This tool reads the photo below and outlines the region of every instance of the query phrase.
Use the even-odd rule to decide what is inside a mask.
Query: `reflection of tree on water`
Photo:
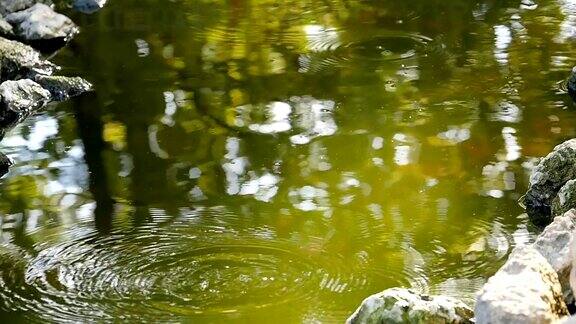
[[[306,74],[299,71],[302,53],[308,45],[298,45],[294,51],[283,45],[273,48],[257,48],[262,39],[249,34],[233,34],[255,17],[243,16],[244,11],[235,11],[226,28],[229,34],[210,34],[210,28],[192,38],[188,46],[204,48],[202,52],[188,50],[180,44],[169,44],[171,39],[185,35],[185,31],[164,31],[161,38],[149,40],[152,53],[144,59],[161,66],[163,60],[172,65],[182,79],[162,76],[162,71],[140,71],[138,63],[127,56],[108,63],[112,71],[124,65],[125,75],[137,76],[130,80],[116,80],[132,93],[141,92],[140,100],[136,101],[120,94],[113,99],[111,118],[124,126],[126,144],[122,154],[129,156],[130,166],[126,183],[110,191],[139,205],[212,199],[220,200],[219,193],[227,191],[230,195],[251,196],[282,206],[288,201],[295,210],[331,210],[337,206],[359,206],[364,204],[389,215],[396,214],[394,203],[380,202],[379,195],[390,194],[391,188],[412,187],[411,183],[434,183],[447,177],[466,173],[466,160],[460,161],[459,139],[475,121],[464,120],[460,128],[424,129],[429,123],[442,124],[441,112],[429,107],[429,101],[442,103],[442,93],[436,98],[426,98],[414,85],[427,79],[437,62],[432,59],[411,56],[407,63],[421,68],[415,70],[390,61],[356,62],[376,71],[374,75],[361,76],[366,70],[355,71],[344,69],[326,74]],[[370,181],[351,174],[349,182],[358,184],[351,187],[340,185],[341,176],[350,170],[369,170],[384,181],[382,187],[367,188]],[[436,15],[427,12],[432,6],[425,5],[419,13],[413,9],[396,11],[409,17],[425,17],[416,20],[435,27],[432,32],[443,32]],[[374,114],[360,114],[365,109],[375,104],[400,107],[391,121],[386,111],[373,119]],[[334,135],[336,126],[340,132],[334,139],[313,139],[318,123],[329,126],[327,135]],[[149,91],[153,88],[146,80],[160,76],[167,89],[163,95]],[[334,29],[329,31],[344,41],[352,37],[338,24],[347,25],[344,21],[332,22]],[[380,129],[377,140],[361,135],[365,129]],[[355,161],[337,155],[341,146],[349,148]],[[316,119],[314,109],[318,103],[326,107],[317,110],[332,121]],[[303,31],[299,38],[290,38],[288,43],[309,42]],[[307,145],[299,148],[285,142],[287,131],[293,141]],[[371,88],[369,98],[363,99],[357,89],[366,90],[360,86]],[[476,101],[464,103],[459,109],[475,110]],[[347,120],[338,119],[338,114],[353,115],[356,109],[359,114]],[[458,47],[464,54],[473,43],[466,42]],[[469,5],[468,14],[458,17],[472,17],[476,5]],[[300,174],[300,178],[284,179],[282,174]],[[402,195],[393,193],[391,197],[402,201]],[[268,140],[263,133],[277,134]],[[468,135],[474,140],[478,135],[473,131]],[[400,208],[410,214],[410,205]],[[108,186],[115,187],[120,184],[113,180]],[[444,10],[451,10],[450,5],[440,6]],[[183,52],[195,55],[173,56]],[[351,95],[359,102],[347,101]],[[305,128],[302,133],[294,132],[297,128]],[[163,114],[157,108],[161,106],[166,107]],[[340,186],[343,194],[334,194]],[[454,24],[468,24],[467,19]],[[311,104],[300,105],[299,99]],[[445,42],[458,43],[456,38]],[[309,92],[302,96],[302,88]],[[491,16],[490,10],[482,13]],[[469,163],[479,163],[476,158]],[[390,26],[397,25],[390,19]],[[324,30],[316,29],[316,35]],[[127,49],[118,53],[130,53]],[[257,30],[253,33],[267,34]]]
[[[110,187],[108,182],[107,165],[104,160],[104,152],[107,146],[103,139],[103,135],[102,110],[97,108],[100,106],[92,103],[98,100],[97,96],[92,95],[80,98],[74,103],[74,116],[77,124],[78,136],[82,141],[84,148],[84,160],[87,166],[89,174],[89,189],[96,204],[94,215],[97,228],[101,231],[106,233],[110,231],[111,227],[111,216],[113,212],[113,206],[114,202],[110,192]]]

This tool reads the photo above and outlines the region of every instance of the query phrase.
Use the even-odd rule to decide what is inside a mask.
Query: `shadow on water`
[[[496,270],[513,247],[532,241],[534,232],[516,201],[526,191],[527,177],[533,165],[557,143],[576,134],[573,110],[556,86],[574,66],[570,6],[560,1],[429,1],[392,2],[372,1],[280,1],[110,1],[108,7],[91,16],[72,16],[83,28],[77,39],[53,58],[71,74],[81,74],[95,84],[97,92],[58,106],[23,123],[5,136],[4,151],[15,163],[0,185],[1,240],[0,257],[0,320],[11,320],[15,316],[37,321],[146,320],[265,322],[278,317],[290,322],[344,320],[365,296],[392,286],[409,286],[421,291],[457,296],[471,303],[474,291]]]

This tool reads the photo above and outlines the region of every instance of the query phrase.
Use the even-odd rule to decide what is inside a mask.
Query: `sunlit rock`
[[[565,317],[555,322],[555,324],[576,324],[576,316],[568,316],[570,317]]]
[[[544,257],[556,272],[562,287],[565,300],[569,301],[573,301],[573,297],[569,282],[569,277],[572,264],[572,256],[570,252],[570,248],[576,229],[576,210],[571,210],[563,215],[556,217],[552,223],[545,228],[543,232],[539,235],[534,244],[534,248]]]
[[[553,151],[544,158],[534,169],[530,177],[530,188],[524,198],[524,202],[528,214],[532,222],[537,225],[545,225],[551,222],[553,218],[551,211],[552,201],[565,183],[570,180],[576,178],[576,138],[565,142],[555,147]]]
[[[103,8],[107,1],[108,0],[75,0],[73,3],[73,7],[74,9],[83,13],[90,14],[95,12]]]
[[[28,46],[16,41],[13,41],[0,37],[0,80],[4,81],[12,79],[24,78],[39,74],[49,75],[59,68],[58,66],[46,60],[42,59],[39,52]]]
[[[79,30],[77,26],[67,17],[54,11],[53,9],[46,5],[39,3],[25,10],[9,14],[5,17],[6,21],[13,25],[15,34],[23,39],[27,41],[52,41],[60,43],[68,42]],[[46,44],[38,44],[41,45],[48,45]]]
[[[75,96],[77,96],[89,91],[92,89],[92,85],[87,81],[79,77],[49,76],[39,75],[35,79],[35,81],[51,93],[52,100],[59,101],[63,101]]]
[[[528,246],[523,246],[515,249],[511,254],[508,260],[493,277],[491,277],[478,294],[476,302],[475,313],[476,324],[488,323],[552,323],[568,313],[563,299],[561,286],[558,280],[558,276],[552,267],[536,248]]]
[[[569,276],[569,284],[571,288],[572,292],[572,299],[571,299],[566,300],[569,302],[573,302],[574,300],[574,296],[576,296],[576,241],[572,236],[572,239],[570,243],[569,254],[569,258],[571,262],[571,264]],[[570,213],[576,213],[573,209]],[[572,234],[574,237],[574,232]]]
[[[50,93],[34,81],[26,79],[15,81],[6,81],[0,84],[1,107],[0,112],[0,127],[5,128],[11,128],[36,111],[50,101]]]
[[[467,305],[456,299],[443,296],[431,296],[419,294],[411,290],[400,288],[392,288],[371,296],[365,299],[355,313],[348,318],[347,324],[379,323],[472,323],[473,312]]]
[[[0,0],[0,14],[4,15],[15,12],[23,10],[29,8],[33,6],[37,3],[42,3],[48,5],[52,5],[52,2],[49,0],[41,0],[43,1],[35,0]]]

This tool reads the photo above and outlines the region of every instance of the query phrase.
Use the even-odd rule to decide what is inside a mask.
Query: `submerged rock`
[[[90,14],[95,12],[103,8],[107,1],[108,0],[75,0],[73,4],[74,9],[83,13]]]
[[[508,260],[493,277],[491,277],[478,294],[475,309],[475,318],[477,324],[492,323],[516,323],[520,324],[541,323],[551,323],[568,314],[567,308],[563,299],[561,286],[558,280],[558,276],[552,267],[536,248],[529,246],[515,248]]]
[[[49,75],[59,68],[58,66],[46,60],[42,59],[39,52],[28,46],[16,41],[13,41],[0,37],[0,81],[4,81],[14,79],[31,77],[37,74]]]
[[[524,198],[524,202],[528,215],[533,223],[540,226],[548,224],[552,221],[553,217],[551,211],[552,201],[561,188],[568,181],[576,178],[576,138],[565,142],[555,147],[553,151],[544,158],[534,169],[530,177],[530,188]]]
[[[0,14],[4,15],[18,11],[20,11],[31,7],[37,3],[42,3],[48,5],[52,5],[52,2],[49,0],[0,0]]]
[[[355,312],[347,321],[348,324],[381,323],[450,323],[454,324],[461,323],[472,323],[473,312],[469,307],[462,302],[453,298],[441,296],[432,296],[422,295],[408,289],[398,288],[392,288],[366,298]]]
[[[543,232],[538,236],[533,246],[548,262],[556,272],[560,283],[562,287],[563,294],[565,301],[572,302],[574,298],[570,286],[570,271],[572,267],[572,261],[571,246],[576,230],[576,210],[571,210],[561,216],[555,217],[553,222],[545,228]]]
[[[50,7],[41,3],[38,3],[27,9],[9,14],[5,17],[6,21],[14,26],[14,33],[19,37],[29,41],[54,41],[63,43],[69,41],[79,30],[77,26],[67,17],[61,14],[57,13]]]
[[[0,127],[3,129],[8,129],[13,127],[24,119],[37,111],[48,103],[51,97],[49,91],[43,88],[37,83],[28,79],[22,79],[15,81],[6,81],[0,84],[1,107],[0,108]]]
[[[38,75],[35,79],[35,81],[51,93],[52,100],[59,101],[63,101],[75,96],[76,96],[92,90],[92,85],[87,81],[80,77],[51,76]]]

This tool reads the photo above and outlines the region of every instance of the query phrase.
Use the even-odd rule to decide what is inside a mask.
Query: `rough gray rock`
[[[74,9],[83,13],[90,14],[95,12],[103,8],[107,1],[108,0],[75,0],[73,4]]]
[[[569,251],[572,264],[570,271],[569,278],[569,283],[571,287],[573,294],[576,294],[576,240],[574,239],[573,239],[570,245],[570,251]]]
[[[565,317],[554,323],[557,324],[576,324],[576,316],[571,316],[569,317]]]
[[[549,224],[553,218],[551,211],[552,200],[555,198],[557,193],[566,182],[572,179],[576,179],[576,138],[565,142],[559,145],[536,166],[530,177],[530,188],[524,198],[524,202],[528,214],[532,222],[537,225],[543,226]]]
[[[552,202],[552,215],[561,215],[574,208],[576,208],[576,180],[570,180],[562,187]]]
[[[564,299],[569,302],[572,302],[574,298],[570,286],[570,271],[572,267],[572,262],[571,247],[576,228],[576,210],[571,210],[561,216],[555,217],[553,222],[545,228],[543,232],[537,238],[533,246],[548,262],[556,272],[563,291]]]
[[[0,127],[3,129],[8,129],[13,127],[24,119],[37,111],[48,103],[51,99],[50,92],[42,87],[37,83],[28,79],[22,79],[15,81],[6,81],[0,84],[1,107],[0,108]]]
[[[12,36],[13,34],[13,28],[4,18],[0,16],[0,33],[1,35]]]
[[[3,81],[29,77],[39,74],[49,75],[60,68],[58,66],[48,61],[41,58],[40,53],[35,50],[31,47],[16,41],[13,41],[0,37],[0,80]]]
[[[76,96],[92,90],[92,85],[87,81],[80,77],[51,76],[38,75],[35,79],[35,81],[51,93],[52,100],[59,101],[63,101],[75,96]]]
[[[52,6],[52,2],[50,0],[0,0],[0,14],[4,15],[18,11],[20,11],[31,7],[37,3],[41,3]]]
[[[567,308],[563,299],[561,286],[558,280],[558,276],[552,267],[540,253],[533,246],[523,246],[515,249],[510,255],[508,260],[493,277],[491,277],[478,294],[476,302],[475,313],[476,324],[491,323],[516,323],[520,324],[541,323],[551,323],[568,314]]]
[[[450,323],[454,324],[459,323],[472,323],[473,312],[469,307],[462,302],[456,299],[442,296],[430,296],[418,294],[412,290],[400,288],[392,288],[366,298],[355,312],[347,321],[347,324],[382,323]]]
[[[28,41],[45,41],[52,40],[65,42],[71,39],[79,30],[77,26],[67,17],[61,14],[57,13],[50,7],[41,3],[38,3],[27,9],[9,14],[5,17],[6,21],[13,25],[15,34],[20,37]]]

